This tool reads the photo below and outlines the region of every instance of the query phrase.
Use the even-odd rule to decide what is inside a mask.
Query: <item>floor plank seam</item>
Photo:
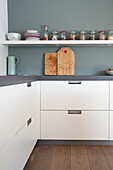
[[[101,145],[100,146],[105,157],[107,162],[110,169],[111,170],[112,170],[112,169],[107,158],[105,153]]]
[[[88,159],[90,170],[91,170],[91,166],[88,153],[87,148],[87,147],[88,146],[84,145],[85,147]]]

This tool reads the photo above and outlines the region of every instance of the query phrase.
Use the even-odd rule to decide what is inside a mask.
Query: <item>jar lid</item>
[[[73,31],[71,31],[69,32],[75,34],[77,32]]]
[[[59,33],[68,33],[66,31],[62,31]]]
[[[92,34],[96,34],[96,31],[91,31],[88,33]]]
[[[53,31],[52,34],[58,34],[58,32],[57,31]]]
[[[44,25],[44,27],[48,27],[48,25]]]
[[[105,33],[105,31],[99,31],[99,33]]]
[[[81,30],[80,34],[84,34],[88,32],[82,31]]]

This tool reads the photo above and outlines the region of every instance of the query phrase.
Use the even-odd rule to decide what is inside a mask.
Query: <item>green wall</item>
[[[58,30],[56,31],[67,30],[68,32],[71,30],[113,30],[113,0],[8,0],[9,6],[9,32],[19,32],[23,34],[28,29],[37,29],[41,34],[41,38],[43,34],[42,25],[49,24],[49,31]],[[105,69],[108,69],[109,67],[113,67],[113,47],[108,47],[71,47],[74,51],[76,55],[75,62],[76,60],[76,74],[78,75],[82,74],[83,75],[87,74],[91,75],[96,74],[103,74]],[[37,48],[35,47],[21,48],[9,48],[9,55],[14,55],[20,58],[20,61],[17,66],[17,72],[33,74],[44,74],[43,68],[44,62],[44,53],[49,52],[54,52],[58,51],[60,47]]]

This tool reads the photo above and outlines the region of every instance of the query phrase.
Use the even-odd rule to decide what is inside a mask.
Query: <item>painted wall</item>
[[[113,16],[113,1],[111,0],[69,0],[39,0],[9,0],[9,32],[19,32],[24,33],[28,29],[37,29],[41,34],[41,38],[43,34],[42,25],[47,24],[49,25],[49,31],[58,30],[56,31],[67,30],[68,32],[71,30],[113,30],[113,24],[112,20]],[[71,47],[74,51],[76,55],[76,66],[75,70],[77,75],[83,74],[81,75],[90,74],[90,75],[97,74],[103,74],[105,69],[110,68],[108,67],[113,67],[113,47]],[[49,52],[54,52],[58,51],[60,47],[36,48],[31,47],[29,48],[9,48],[9,55],[14,55],[20,58],[20,61],[17,67],[17,72],[32,74],[44,74],[43,62],[44,64],[44,53]]]

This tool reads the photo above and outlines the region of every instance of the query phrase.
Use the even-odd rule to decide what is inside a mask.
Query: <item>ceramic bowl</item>
[[[107,70],[104,72],[108,75],[109,75],[113,76],[113,71],[111,70]]]
[[[17,33],[8,33],[7,38],[8,36],[8,40],[12,41],[13,40],[21,40],[21,34]]]

